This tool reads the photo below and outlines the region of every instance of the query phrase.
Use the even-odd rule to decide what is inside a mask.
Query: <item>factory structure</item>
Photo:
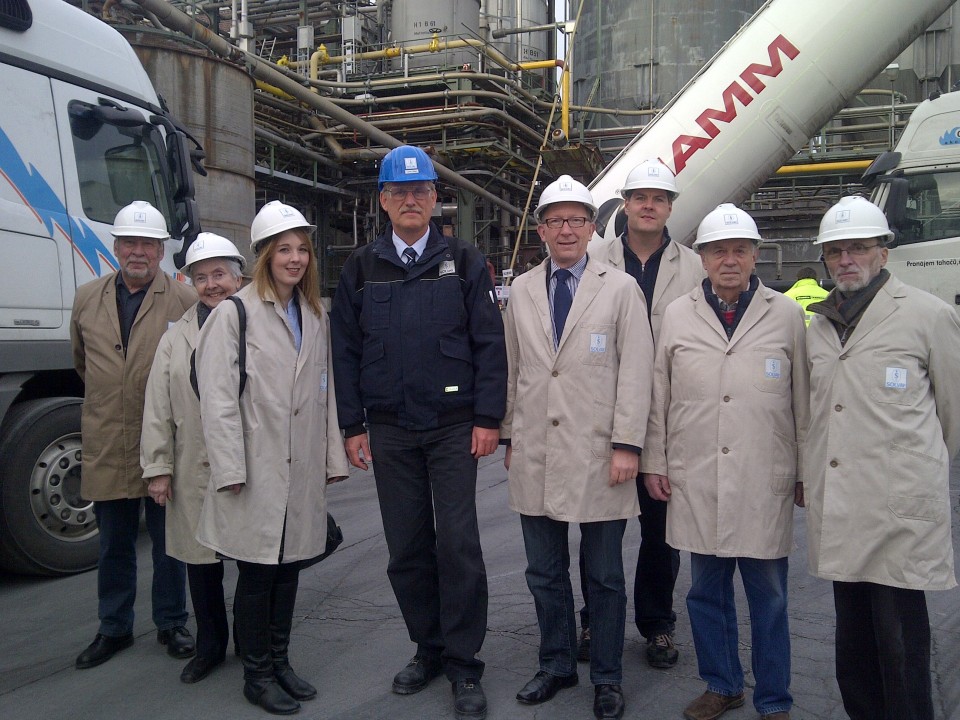
[[[435,218],[445,231],[477,243],[502,278],[540,259],[541,248],[530,214],[541,189],[564,172],[589,183],[766,3],[754,0],[442,0],[108,0],[66,0],[116,27],[130,42],[167,105],[203,147],[208,177],[197,179],[197,204],[203,229],[222,233],[246,248],[249,224],[260,205],[277,198],[301,208],[316,225],[324,295],[331,293],[349,251],[382,230],[387,219],[377,204],[376,180],[380,160],[389,149],[383,135],[425,148],[450,174],[441,173]],[[914,106],[935,91],[949,91],[957,80],[960,54],[954,6],[947,11],[815,135],[744,204],[758,220],[765,238],[806,244],[824,210],[841,195],[858,191],[860,175],[877,154],[892,149]],[[312,95],[313,103],[251,73],[251,64],[268,65]],[[190,24],[179,29],[157,10],[168,5],[189,16]],[[249,54],[226,57],[212,49],[211,36]]]

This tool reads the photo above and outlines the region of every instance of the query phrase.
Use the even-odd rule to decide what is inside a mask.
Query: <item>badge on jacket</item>
[[[769,358],[765,360],[765,377],[772,379],[781,379],[781,360],[774,358]]]
[[[590,336],[590,353],[605,353],[606,349],[607,335],[600,333],[592,333]]]
[[[887,367],[886,370],[885,387],[893,389],[906,389],[907,385],[907,371],[905,368],[893,367]]]
[[[446,275],[454,274],[456,273],[455,264],[453,260],[445,260],[440,262],[439,269],[439,276],[442,277]]]

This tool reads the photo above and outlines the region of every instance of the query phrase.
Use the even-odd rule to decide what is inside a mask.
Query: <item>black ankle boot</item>
[[[274,585],[271,596],[270,635],[270,650],[274,676],[279,684],[289,695],[297,700],[309,700],[316,697],[317,689],[297,675],[289,664],[288,649],[292,625],[292,620],[298,586],[298,576],[291,582]]]

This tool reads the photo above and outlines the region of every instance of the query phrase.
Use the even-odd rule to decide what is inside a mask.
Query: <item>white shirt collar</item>
[[[411,246],[410,246],[395,233],[392,233],[392,240],[398,256],[402,261],[403,257],[403,252],[407,247],[411,247],[416,251],[418,260],[422,256],[425,250],[430,233],[430,228],[428,227],[424,235]]]

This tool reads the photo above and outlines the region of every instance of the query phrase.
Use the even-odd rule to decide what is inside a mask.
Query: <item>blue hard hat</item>
[[[377,189],[382,190],[386,182],[407,182],[423,180],[436,181],[438,177],[432,161],[422,149],[414,146],[402,145],[388,152],[382,160]]]

